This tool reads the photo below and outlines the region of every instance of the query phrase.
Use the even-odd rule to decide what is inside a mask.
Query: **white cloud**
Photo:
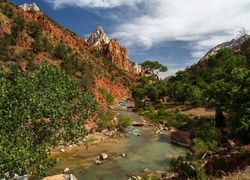
[[[221,1],[213,0],[184,0],[180,1],[168,0],[154,0],[146,2],[154,2],[154,6],[145,6],[149,9],[143,9],[145,14],[129,20],[126,15],[122,15],[126,18],[121,17],[112,35],[114,37],[118,38],[125,46],[137,45],[144,46],[147,50],[153,45],[175,40],[189,41],[193,42],[193,54],[196,56],[202,50],[203,52],[218,44],[236,37],[239,29],[243,27],[250,28],[250,23],[249,19],[250,15],[250,4],[248,0],[219,0]]]
[[[83,7],[100,8],[112,8],[124,5],[132,6],[136,4],[137,3],[141,2],[143,0],[43,0],[45,1],[52,4],[54,8],[60,8],[66,6],[76,6]]]

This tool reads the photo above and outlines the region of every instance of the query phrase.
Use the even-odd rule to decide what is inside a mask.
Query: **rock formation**
[[[88,36],[86,40],[88,43],[95,47],[99,50],[101,50],[103,45],[108,44],[110,41],[106,34],[105,33],[101,26],[100,26]]]
[[[36,3],[29,4],[25,3],[25,4],[18,6],[25,11],[40,11],[39,7],[36,5]]]
[[[142,69],[141,65],[140,65],[135,62],[131,62],[131,71],[132,73],[137,75],[141,74],[142,70]]]
[[[91,33],[86,40],[89,44],[93,46],[98,50],[104,54],[117,68],[122,69],[126,71],[131,71],[131,66],[130,61],[128,57],[128,53],[126,47],[121,47],[116,39],[112,39],[110,40],[104,32],[102,28],[102,27],[99,26],[96,30]]]
[[[240,46],[244,41],[250,38],[250,35],[246,35],[248,34],[242,36],[237,39],[232,39],[231,41],[222,43],[209,50],[200,60],[201,61],[207,60],[209,57],[210,56],[215,55],[220,49],[227,48],[236,48]]]

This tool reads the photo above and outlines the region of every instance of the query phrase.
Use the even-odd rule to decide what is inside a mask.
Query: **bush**
[[[182,177],[186,179],[195,179],[204,180],[206,179],[206,175],[205,170],[198,162],[194,162],[191,154],[190,153],[185,156],[180,157],[176,158],[172,158],[170,162],[170,170],[179,174],[180,178]]]
[[[98,88],[98,90],[103,96],[109,105],[113,104],[114,102],[114,98],[112,94],[111,93],[107,93],[109,92],[105,89],[103,88]]]
[[[119,122],[122,127],[126,127],[130,125],[131,121],[132,120],[128,117],[121,114],[119,114],[118,117]]]
[[[211,122],[207,122],[203,123],[200,129],[196,130],[195,135],[197,140],[196,140],[198,144],[201,144],[201,140],[203,142],[205,146],[204,147],[205,149],[214,150],[217,146],[219,142],[218,134],[217,134],[215,126],[215,122],[213,121],[209,121]]]

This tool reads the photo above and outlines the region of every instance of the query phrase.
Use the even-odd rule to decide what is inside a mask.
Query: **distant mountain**
[[[240,45],[244,42],[250,38],[250,35],[246,35],[248,34],[244,35],[236,39],[233,39],[230,41],[222,43],[209,50],[199,61],[203,61],[208,59],[210,55],[211,56],[215,54],[221,49],[226,48],[239,49]]]

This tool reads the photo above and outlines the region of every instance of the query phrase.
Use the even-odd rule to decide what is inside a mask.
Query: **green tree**
[[[42,33],[42,27],[40,23],[35,21],[31,21],[28,25],[28,29],[27,29],[30,36],[35,39],[39,39],[41,37]]]
[[[140,64],[144,69],[148,69],[152,71],[156,76],[159,81],[158,73],[161,72],[166,72],[168,70],[167,66],[165,66],[156,61],[152,61],[148,60]]]
[[[9,178],[13,177],[15,173],[21,175],[30,173],[43,175],[54,165],[55,161],[51,159],[50,152],[51,148],[57,146],[60,141],[67,143],[84,142],[84,138],[87,134],[84,128],[84,124],[85,120],[88,116],[92,116],[96,109],[97,105],[93,99],[94,95],[90,92],[83,93],[78,89],[78,85],[76,81],[69,79],[66,73],[57,68],[50,66],[44,66],[39,73],[30,73],[24,74],[20,72],[13,76],[2,70],[0,72],[0,123],[0,152],[1,156],[0,161],[0,176],[2,179],[7,171],[10,175]]]
[[[60,41],[55,48],[54,52],[54,56],[57,58],[64,60],[68,59],[67,58],[67,49],[63,42],[64,41]]]

